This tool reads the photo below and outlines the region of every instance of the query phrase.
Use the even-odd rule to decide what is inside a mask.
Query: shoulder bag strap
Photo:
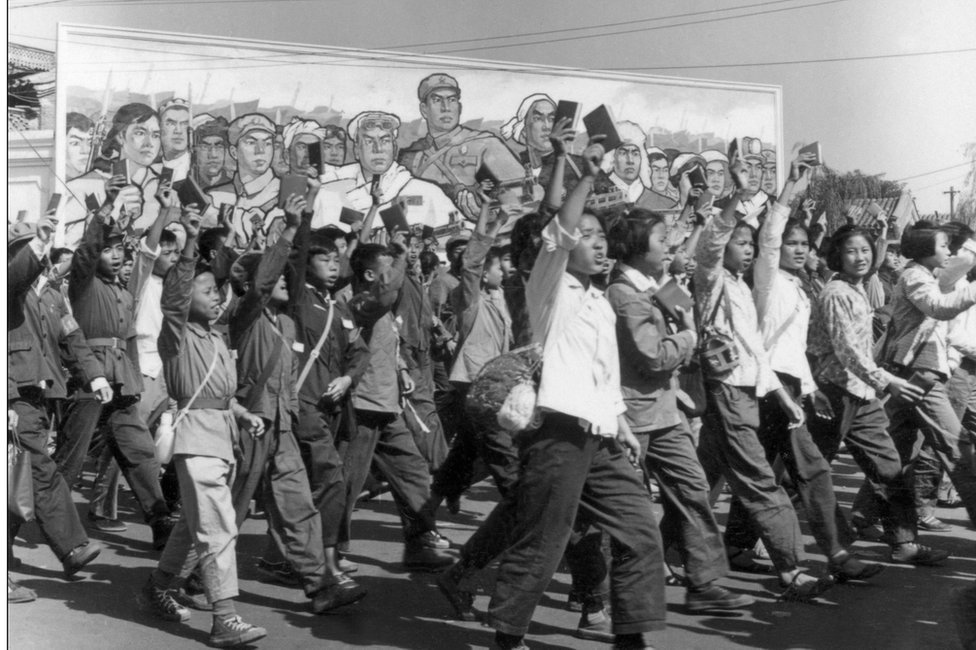
[[[311,351],[307,360],[298,378],[296,385],[296,392],[300,391],[320,353],[329,335],[333,321],[335,308],[334,301],[329,300],[329,309],[326,322],[324,329],[315,346]]]
[[[211,361],[204,377],[185,406],[178,412],[174,421],[174,427],[183,419],[201,393],[203,389],[207,384],[214,371],[218,361],[219,355],[219,350],[215,345],[214,355]]]

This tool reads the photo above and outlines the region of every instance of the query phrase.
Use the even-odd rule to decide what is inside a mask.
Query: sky
[[[761,0],[663,0],[613,3],[572,0],[431,0],[358,0],[9,0],[8,37],[12,42],[54,50],[58,21],[341,47],[390,50],[600,70],[619,70],[711,80],[772,84],[783,87],[784,145],[820,140],[825,160],[834,168],[884,174],[891,180],[907,179],[921,213],[949,211],[948,186],[962,187],[967,170],[963,144],[976,141],[976,3],[971,0]],[[917,55],[965,48],[967,52]]]

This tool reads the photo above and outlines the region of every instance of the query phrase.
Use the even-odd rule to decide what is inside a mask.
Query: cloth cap
[[[296,137],[302,134],[310,134],[314,136],[321,142],[325,136],[325,129],[319,123],[314,120],[310,120],[294,117],[289,124],[285,125],[283,131],[283,145],[288,150]]]
[[[728,156],[724,153],[720,151],[711,149],[701,152],[701,156],[706,164],[717,161],[721,162],[727,165],[729,162]]]
[[[681,153],[675,158],[671,164],[669,174],[672,178],[678,176],[698,165],[704,166],[705,160],[701,155],[693,153]]]
[[[348,136],[351,141],[355,142],[360,128],[370,128],[378,126],[379,128],[392,133],[394,138],[398,137],[398,130],[401,124],[399,118],[393,114],[380,111],[366,111],[360,113],[350,120],[347,127]]]
[[[274,123],[267,117],[262,114],[256,113],[250,113],[237,118],[228,126],[228,140],[231,145],[236,145],[239,140],[247,134],[256,131],[262,131],[272,135],[276,133]]]
[[[649,163],[662,159],[667,160],[667,155],[664,150],[659,147],[653,146],[647,148],[646,152],[648,159]]]
[[[190,111],[190,104],[188,100],[174,97],[163,102],[159,107],[158,113],[160,117],[168,110],[172,108],[178,108]]]
[[[442,89],[450,89],[456,91],[460,97],[460,88],[456,79],[444,73],[435,73],[423,79],[418,86],[418,97],[421,102],[424,102],[429,94],[435,90]]]
[[[228,123],[225,117],[215,117],[207,113],[194,117],[191,124],[197,142],[206,137],[211,137],[215,136],[219,137],[226,142],[228,139]]]
[[[445,250],[449,251],[456,246],[462,244],[467,244],[470,240],[471,236],[471,232],[466,230],[461,230],[456,234],[449,238],[445,246]]]

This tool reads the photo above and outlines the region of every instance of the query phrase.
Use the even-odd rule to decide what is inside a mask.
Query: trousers
[[[410,364],[409,374],[414,383],[414,389],[408,398],[408,406],[404,412],[407,425],[413,436],[418,449],[428,464],[430,473],[436,472],[447,457],[448,449],[444,431],[434,400],[434,383],[432,363],[430,351],[409,347],[406,351],[413,363]]]

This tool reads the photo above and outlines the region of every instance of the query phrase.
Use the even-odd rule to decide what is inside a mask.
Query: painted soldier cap
[[[228,123],[225,117],[215,117],[209,114],[203,114],[198,116],[194,117],[192,125],[197,141],[201,141],[203,138],[216,136],[227,142],[228,138]]]
[[[239,140],[247,134],[256,131],[262,131],[274,136],[276,133],[274,123],[267,117],[262,114],[256,113],[250,113],[237,118],[228,126],[228,140],[231,145],[236,145]]]
[[[653,146],[647,148],[646,152],[649,162],[652,163],[658,160],[667,160],[668,157],[665,151],[659,147]]]
[[[718,150],[712,149],[701,151],[701,156],[704,160],[706,164],[718,161],[727,165],[729,162],[728,156],[724,153]]]
[[[351,141],[355,142],[360,128],[379,128],[392,134],[395,139],[398,135],[398,130],[401,123],[398,117],[393,114],[380,111],[365,111],[352,118],[348,124],[347,130],[348,136]]]
[[[420,82],[418,89],[418,97],[421,102],[424,102],[429,94],[435,90],[442,89],[450,89],[456,91],[460,97],[460,88],[458,82],[452,77],[444,73],[436,73],[427,77]]]
[[[325,129],[317,121],[310,119],[305,119],[295,116],[289,124],[285,125],[282,133],[284,148],[289,149],[295,138],[302,134],[311,134],[320,141],[324,140],[325,134]]]
[[[161,116],[170,109],[181,109],[189,111],[190,109],[190,104],[188,100],[174,97],[165,101],[160,105],[158,113]]]

